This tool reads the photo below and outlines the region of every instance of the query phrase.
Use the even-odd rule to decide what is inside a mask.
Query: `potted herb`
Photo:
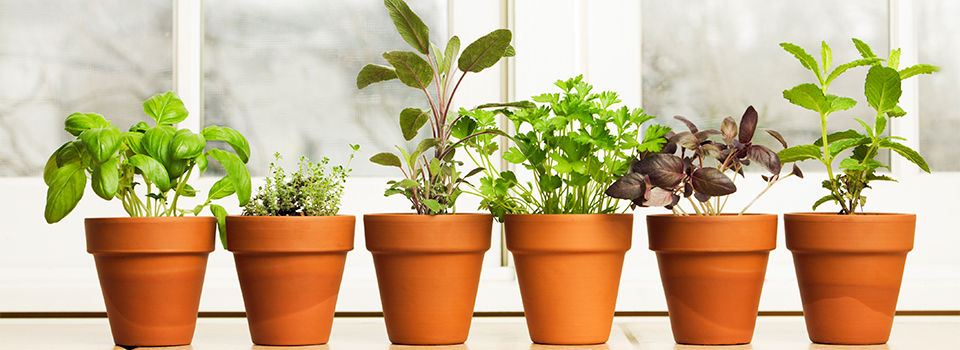
[[[790,173],[781,177],[782,162],[775,153],[765,146],[753,143],[758,117],[756,110],[751,106],[745,110],[739,124],[731,117],[724,118],[720,130],[700,130],[690,121],[680,116],[674,117],[686,124],[689,130],[665,135],[666,146],[661,152],[643,152],[632,165],[629,173],[616,181],[606,192],[612,197],[631,200],[633,206],[664,206],[673,214],[647,215],[647,223],[650,249],[656,252],[675,341],[682,344],[720,345],[749,343],[752,338],[769,252],[776,247],[777,219],[776,214],[745,214],[751,205],[777,182],[792,175],[803,176],[796,164]],[[736,214],[725,214],[727,200],[737,189],[734,182],[738,176],[745,177],[744,168],[752,163],[758,164],[772,175],[760,175],[767,185],[752,201]],[[785,147],[786,143],[777,131],[765,130]]]
[[[45,166],[43,177],[48,187],[44,219],[49,223],[58,222],[73,210],[83,195],[88,179],[94,192],[103,199],[120,201],[129,218],[85,218],[87,249],[94,256],[115,344],[125,346],[167,346],[189,344],[193,336],[208,253],[213,252],[218,219],[211,217],[183,217],[188,213],[198,216],[206,206],[222,223],[227,211],[210,201],[235,194],[242,205],[248,201],[251,189],[249,173],[245,165],[250,153],[246,139],[235,130],[216,126],[207,127],[198,134],[186,129],[176,129],[173,125],[184,120],[188,113],[180,99],[172,92],[153,96],[143,103],[144,112],[156,122],[152,127],[141,121],[125,133],[96,113],[73,113],[65,119],[65,130],[78,138],[64,144],[51,155]],[[195,172],[202,173],[207,169],[208,157],[220,163],[227,174],[215,184],[202,204],[189,209],[182,208],[181,197],[196,197],[197,191],[187,183]],[[205,151],[209,141],[224,141],[231,146],[235,153],[213,148]]]
[[[503,156],[508,162],[521,165],[533,175],[533,181],[521,183],[513,170],[496,171],[490,158],[498,147],[493,141],[495,135],[484,135],[471,142],[472,155],[483,167],[484,176],[477,187],[477,195],[482,197],[481,207],[489,210],[505,224],[506,246],[513,254],[528,327],[533,342],[548,344],[594,344],[606,342],[610,333],[624,256],[631,244],[633,214],[618,213],[618,200],[604,195],[604,190],[629,169],[630,160],[637,151],[658,151],[665,141],[662,137],[669,129],[653,125],[642,134],[639,125],[655,117],[643,114],[642,110],[613,106],[621,102],[615,92],[594,93],[591,86],[579,77],[556,81],[561,93],[546,93],[532,98],[541,104],[515,110],[502,109],[464,112],[467,126],[493,124],[495,114],[502,112],[514,126],[513,144]]]
[[[405,139],[412,140],[424,126],[429,125],[431,137],[422,140],[412,151],[398,147],[399,153],[379,153],[370,158],[374,163],[399,169],[403,174],[402,180],[389,182],[385,195],[404,195],[418,214],[364,214],[364,224],[367,249],[372,252],[377,272],[385,321],[390,341],[401,344],[456,344],[466,341],[473,311],[483,255],[490,245],[492,219],[491,215],[455,213],[455,203],[462,191],[459,186],[478,169],[463,174],[456,168],[463,163],[454,159],[455,152],[471,139],[480,135],[500,133],[496,128],[480,130],[468,135],[454,135],[459,116],[450,112],[455,93],[467,74],[479,72],[494,65],[502,58],[514,55],[510,30],[498,29],[474,41],[461,52],[459,38],[453,35],[442,50],[430,41],[428,28],[403,0],[384,0],[385,5],[401,37],[417,51],[388,51],[382,55],[391,67],[369,64],[358,73],[357,86],[361,89],[373,83],[395,79],[424,93],[430,109],[406,108],[400,113],[399,124]]]
[[[226,217],[227,249],[233,252],[244,301],[252,341],[256,344],[279,346],[325,344],[329,338],[347,252],[353,249],[355,216],[338,215],[344,184],[349,172],[349,160],[346,166],[328,167],[329,159],[324,157],[319,163],[311,163],[301,156],[297,170],[288,175],[281,166],[271,163],[265,185],[259,188],[257,194],[243,209],[243,216]],[[355,153],[360,147],[351,145]]]
[[[867,197],[863,194],[873,181],[896,181],[880,171],[889,166],[877,159],[881,149],[891,150],[929,173],[929,167],[920,154],[899,142],[903,138],[885,135],[888,119],[902,117],[907,113],[898,105],[901,94],[901,81],[919,74],[930,74],[939,70],[936,66],[921,64],[899,69],[900,49],[892,50],[885,60],[875,55],[868,45],[857,39],[852,40],[862,57],[832,68],[832,51],[824,41],[821,46],[821,62],[794,44],[782,43],[783,48],[800,60],[802,65],[816,75],[816,83],[804,83],[784,91],[783,96],[791,103],[818,113],[822,136],[812,144],[792,147],[779,152],[780,159],[785,161],[818,160],[826,167],[828,178],[821,183],[828,193],[813,204],[813,209],[829,201],[840,207],[835,213],[785,213],[786,244],[793,253],[808,333],[812,342],[838,344],[878,344],[887,342],[893,321],[906,255],[913,247],[916,214],[862,212]],[[846,71],[859,66],[869,66],[863,87],[866,101],[875,113],[873,125],[856,118],[863,128],[862,132],[852,129],[828,134],[827,124],[828,116],[851,108],[857,103],[854,99],[827,93],[830,85]],[[834,165],[837,158],[841,159],[835,171]]]

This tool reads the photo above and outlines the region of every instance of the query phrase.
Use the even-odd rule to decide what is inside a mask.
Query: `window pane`
[[[920,62],[938,65],[943,69],[932,76],[919,76],[920,150],[933,171],[960,171],[960,164],[957,160],[958,151],[950,142],[960,128],[960,113],[952,106],[960,89],[960,63],[957,58],[960,54],[960,42],[947,33],[956,33],[960,28],[960,2],[950,1],[915,1],[917,19],[918,57]]]
[[[341,1],[316,1],[294,0],[271,1],[249,0],[207,0],[205,4],[205,40],[204,53],[205,125],[230,125],[248,137],[253,153],[249,165],[254,175],[262,175],[274,152],[284,155],[287,165],[302,154],[313,160],[328,155],[334,164],[344,161],[349,154],[348,144],[361,144],[362,148],[353,164],[354,175],[393,174],[391,170],[370,163],[365,159],[378,152],[395,150],[394,146],[404,143],[397,122],[400,110],[408,105],[425,108],[422,93],[395,82],[372,85],[362,90],[356,88],[356,75],[366,63],[387,64],[381,57],[382,52],[393,50],[412,50],[398,35],[381,0]],[[446,8],[443,0],[419,0],[408,2],[433,31],[431,37],[446,36]]]
[[[49,154],[70,137],[63,129],[63,119],[72,112],[99,112],[123,130],[138,121],[145,119],[140,103],[151,95],[171,88],[171,39],[172,13],[170,0],[136,1],[83,1],[77,0],[41,1],[0,0],[0,75],[4,82],[0,87],[0,176],[39,176]]]
[[[780,131],[791,145],[811,143],[819,136],[819,119],[816,113],[793,105],[782,98],[782,91],[801,83],[816,81],[815,76],[777,44],[784,42],[796,43],[819,59],[820,40],[825,40],[833,48],[834,66],[860,57],[849,38],[856,37],[870,44],[878,54],[887,50],[887,2],[868,0],[844,1],[776,1],[756,0],[734,1],[702,1],[644,1],[642,5],[643,105],[648,114],[670,117],[677,115],[686,116],[702,128],[718,128],[723,117],[732,116],[738,120],[748,105],[753,105],[760,114],[760,127]],[[830,93],[855,98],[859,103],[854,109],[834,114],[828,124],[833,131],[860,127],[853,118],[871,114],[863,96],[863,82],[867,69],[859,68],[851,71],[831,86]],[[760,133],[756,140],[777,150],[781,148],[770,136]],[[683,128],[681,123],[672,123],[674,127]]]

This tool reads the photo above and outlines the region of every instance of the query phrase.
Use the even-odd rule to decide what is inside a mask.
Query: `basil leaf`
[[[206,153],[219,162],[227,173],[226,177],[232,182],[236,191],[240,206],[246,205],[250,198],[251,194],[251,183],[249,171],[242,160],[235,154],[217,149],[211,149]]]

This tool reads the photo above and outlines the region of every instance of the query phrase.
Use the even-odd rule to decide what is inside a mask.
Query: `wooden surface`
[[[811,344],[807,338],[802,318],[790,316],[768,316],[759,318],[753,344],[740,346],[710,347],[677,345],[673,342],[668,319],[664,317],[620,317],[616,319],[608,344],[580,347],[551,346],[531,344],[522,317],[486,317],[474,319],[470,337],[466,344],[454,346],[420,347],[389,345],[381,318],[338,318],[334,323],[333,333],[329,345],[306,347],[272,347],[254,346],[250,342],[245,320],[238,318],[203,318],[199,320],[194,342],[191,346],[154,349],[201,350],[273,349],[350,350],[376,349],[381,350],[425,349],[438,350],[502,350],[523,349],[550,350],[573,349],[606,350],[644,349],[648,350],[711,349],[736,350],[827,350],[831,349],[850,350],[892,350],[960,349],[960,316],[897,316],[890,342],[886,345],[872,346],[849,346],[843,347]],[[106,319],[0,319],[0,349],[31,350],[35,349],[94,350],[122,350],[113,346]]]

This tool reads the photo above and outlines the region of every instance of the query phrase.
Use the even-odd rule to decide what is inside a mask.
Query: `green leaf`
[[[940,71],[940,67],[932,65],[926,64],[916,64],[918,65],[911,66],[899,71],[900,79],[902,80],[921,74],[931,74]]]
[[[876,64],[883,60],[882,59],[875,57],[859,59],[840,65],[829,74],[824,84],[829,84],[843,73],[849,69],[861,66],[868,66]]]
[[[176,131],[173,127],[166,125],[161,125],[147,130],[143,136],[141,142],[143,148],[146,154],[159,161],[164,161],[169,159],[169,145]]]
[[[405,140],[412,140],[418,133],[421,128],[427,123],[429,116],[425,111],[415,108],[405,108],[400,115],[400,125],[403,136]]]
[[[80,134],[79,138],[85,145],[88,152],[97,163],[103,163],[108,159],[113,157],[121,145],[121,133],[117,127],[109,126],[110,127],[89,129],[84,131]]]
[[[819,159],[823,157],[819,147],[812,145],[798,145],[779,151],[777,154],[783,164],[810,159]]]
[[[443,57],[443,61],[441,67],[441,73],[449,73],[453,62],[455,61],[459,53],[460,47],[460,41],[457,36],[453,36],[448,42]]]
[[[830,113],[849,109],[856,105],[856,101],[852,98],[833,95],[826,95],[827,100],[830,106],[828,110]]]
[[[511,45],[508,45],[503,55],[503,57],[514,57],[516,54],[515,48]]]
[[[451,136],[458,139],[462,139],[472,134],[476,131],[478,123],[475,119],[468,116],[466,116],[457,121],[453,126],[451,130]]]
[[[458,68],[464,72],[479,72],[494,65],[504,56],[512,38],[512,33],[506,29],[497,29],[473,42],[465,48],[458,61]]]
[[[215,204],[211,204],[210,209],[211,213],[217,218],[219,238],[224,249],[227,249],[227,234],[225,222],[225,219],[228,214],[226,210],[222,207]]]
[[[822,71],[825,73],[829,71],[832,64],[832,52],[830,48],[825,41],[821,41],[821,55]]]
[[[192,186],[188,184],[184,184],[183,188],[180,191],[180,195],[186,197],[195,197],[196,195],[196,191]]]
[[[145,134],[138,132],[123,132],[121,135],[121,141],[124,146],[131,151],[136,154],[147,154],[146,150],[144,149],[142,139]]]
[[[213,184],[208,194],[208,199],[213,200],[221,199],[230,196],[236,192],[232,181],[228,177],[223,177]]]
[[[815,202],[812,207],[812,210],[816,210],[820,205],[829,201],[836,201],[833,195],[827,195],[822,197]]]
[[[813,84],[809,83],[805,83],[796,86],[788,90],[783,90],[783,97],[792,103],[798,106],[821,113],[827,113],[832,106],[820,88]]]
[[[361,69],[361,70],[358,74],[356,81],[357,88],[362,89],[374,83],[396,79],[398,78],[396,71],[392,68],[380,65],[372,64],[368,64]]]
[[[128,131],[131,132],[143,133],[151,127],[145,122],[141,121],[136,124],[130,127]]]
[[[152,157],[138,154],[131,157],[127,160],[129,164],[139,169],[145,178],[158,187],[161,192],[167,192],[170,188],[170,179],[168,173],[162,164]]]
[[[79,162],[65,163],[59,168],[53,171],[48,186],[44,216],[47,223],[54,223],[58,222],[72,211],[83,196],[84,190],[86,183],[86,175],[82,166]]]
[[[876,65],[871,68],[866,76],[865,85],[865,94],[868,104],[876,110],[882,113],[892,110],[897,106],[901,93],[901,86],[900,75],[895,69]]]
[[[194,158],[195,163],[198,165],[199,170],[201,173],[205,172],[208,166],[208,161],[205,154],[202,154]]]
[[[898,105],[886,113],[887,117],[895,118],[897,117],[901,117],[905,115],[906,115],[906,111],[902,109],[903,108]]]
[[[78,166],[83,167],[83,162],[81,152],[85,151],[81,141],[77,140],[69,141],[60,146],[49,158],[44,168],[43,176],[45,184],[49,185],[53,181],[53,177],[56,170],[70,163],[76,163]]]
[[[408,86],[420,89],[425,89],[430,86],[433,80],[433,69],[428,62],[416,53],[407,51],[391,51],[383,54],[383,56],[396,70],[397,75],[401,82]]]
[[[532,102],[523,100],[525,101],[519,101],[500,103],[488,103],[477,106],[476,109],[495,108],[507,107],[511,107],[523,109],[530,108],[536,108],[536,104]]]
[[[174,135],[169,145],[169,148],[172,152],[172,159],[188,159],[195,158],[203,153],[203,151],[206,145],[206,140],[202,135],[194,133],[187,129],[179,129]]]
[[[397,186],[407,189],[416,188],[420,186],[420,184],[414,180],[408,179],[404,178],[406,179],[404,179],[397,183]]]
[[[249,171],[243,161],[235,154],[217,149],[211,149],[206,153],[221,164],[227,173],[226,177],[233,183],[239,202],[240,206],[246,205],[250,198],[251,192],[251,183]]]
[[[526,158],[523,154],[519,149],[515,147],[511,147],[507,152],[503,154],[503,159],[511,163],[519,164],[526,160]]]
[[[819,82],[823,83],[823,79],[821,74],[820,69],[814,57],[809,54],[803,49],[795,44],[787,43],[780,43],[780,46],[786,51],[790,53],[796,57],[801,63],[804,67],[814,72]]]
[[[869,45],[860,40],[856,38],[851,38],[856,48],[863,58],[872,58],[877,57],[872,51]]]
[[[900,60],[901,50],[901,49],[897,48],[899,49],[891,50],[889,57],[887,61],[887,66],[890,68],[894,69],[898,69]]]
[[[250,156],[250,147],[245,137],[237,131],[228,127],[212,126],[208,126],[201,131],[201,135],[204,137],[206,141],[222,141],[228,143],[243,163],[247,163]]]
[[[848,130],[837,132],[827,135],[827,139],[830,144],[839,140],[854,138],[867,137],[852,129],[848,129]],[[822,137],[816,140],[813,145],[818,147],[822,147],[823,143]]]
[[[861,145],[865,144],[870,143],[871,139],[868,137],[860,137],[856,138],[852,138],[839,140],[835,142],[831,143],[827,146],[830,157],[835,157],[845,150]]]
[[[442,212],[443,208],[439,202],[433,199],[427,199],[423,201],[423,204],[429,208],[432,212],[437,213]]]
[[[443,140],[436,138],[428,138],[421,141],[413,152],[408,155],[408,163],[412,165],[416,163],[416,158],[429,149],[436,146],[442,144]]]
[[[85,130],[97,128],[105,128],[110,126],[110,123],[105,120],[103,116],[95,113],[74,113],[65,118],[65,130],[73,136],[78,136]]]
[[[114,198],[119,186],[119,171],[117,158],[111,158],[100,164],[94,166],[91,176],[91,186],[95,193],[103,199],[110,200]]]
[[[403,0],[384,0],[384,4],[388,11],[389,15],[401,37],[409,44],[423,54],[428,54],[429,46],[429,29],[423,22],[408,6]]]
[[[881,140],[879,147],[893,150],[928,173],[930,172],[929,166],[921,155],[914,150],[902,144],[889,140]]]
[[[165,124],[175,124],[181,122],[186,119],[188,113],[181,99],[173,91],[160,94],[154,95],[143,103],[143,109],[146,114],[154,119],[158,125]]]
[[[839,169],[850,170],[862,170],[866,169],[866,167],[862,165],[855,159],[849,158],[847,158],[842,160],[839,166]]]
[[[386,166],[403,167],[399,157],[391,153],[385,152],[380,153],[376,154],[370,158],[371,162],[381,165]]]

